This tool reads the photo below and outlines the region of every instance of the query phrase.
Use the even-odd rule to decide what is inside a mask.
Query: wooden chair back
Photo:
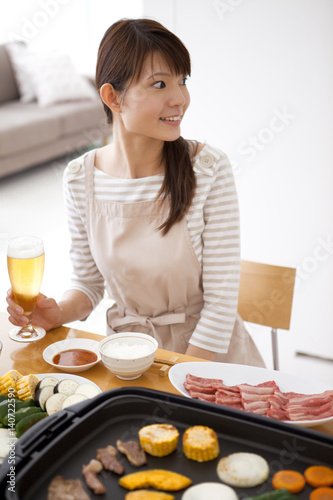
[[[241,272],[238,305],[238,311],[244,321],[270,327],[272,331],[273,354],[274,362],[274,368],[278,369],[277,343],[276,330],[281,329],[289,330],[290,326],[296,270],[297,269],[242,260],[241,265]]]

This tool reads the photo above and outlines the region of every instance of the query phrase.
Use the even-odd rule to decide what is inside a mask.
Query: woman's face
[[[182,119],[189,105],[190,100],[189,93],[186,86],[186,79],[187,75],[183,75],[171,73],[168,66],[159,55],[155,54],[151,57],[147,57],[139,80],[133,82],[124,94],[121,101],[121,111],[118,115],[126,131],[130,133],[164,141],[175,141],[180,135],[180,127]]]

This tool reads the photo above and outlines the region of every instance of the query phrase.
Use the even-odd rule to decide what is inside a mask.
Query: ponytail
[[[164,143],[162,155],[162,160],[165,166],[165,176],[158,196],[163,200],[169,199],[170,205],[170,209],[168,217],[158,229],[161,230],[163,235],[167,234],[173,224],[181,220],[185,215],[191,204],[194,194],[196,185],[196,181],[191,159],[192,153],[190,150],[189,143],[180,137],[175,141]]]

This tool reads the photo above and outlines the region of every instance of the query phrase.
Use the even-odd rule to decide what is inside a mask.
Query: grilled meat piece
[[[143,450],[138,442],[134,441],[122,442],[121,440],[117,440],[117,448],[121,453],[125,454],[130,463],[135,466],[140,466],[146,464],[147,462],[145,451]]]
[[[116,473],[117,474],[122,475],[125,471],[123,466],[116,457],[117,451],[115,447],[109,445],[105,448],[99,449],[97,451],[97,458],[102,464],[105,469]]]
[[[47,500],[90,500],[90,498],[84,489],[81,481],[76,479],[65,480],[62,476],[56,476],[51,482],[48,488],[48,493]]]
[[[82,469],[82,473],[86,482],[87,486],[96,494],[105,494],[106,490],[103,484],[102,484],[97,476],[97,474],[103,470],[103,467],[101,462],[93,458],[88,465],[84,465]]]

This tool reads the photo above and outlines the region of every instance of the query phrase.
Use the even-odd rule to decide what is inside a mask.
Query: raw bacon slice
[[[189,393],[192,398],[198,399],[202,396],[203,397],[209,401],[214,401],[215,399],[215,392],[213,393],[207,393],[204,391],[202,391],[197,388],[198,389],[192,389],[188,390]]]
[[[268,402],[271,395],[269,394],[259,394],[248,392],[250,393],[241,390],[241,399],[245,401],[245,402],[258,401],[264,401]]]
[[[333,390],[327,390],[320,394],[303,394],[291,392],[282,393],[275,381],[271,380],[255,385],[245,383],[232,386],[225,385],[221,379],[205,378],[187,374],[184,386],[188,391],[191,397],[204,401],[213,402],[217,404],[257,414],[263,415],[280,420],[288,421],[307,420],[312,420],[333,417]]]
[[[268,401],[253,401],[249,403],[245,402],[242,400],[243,407],[245,411],[252,413],[260,414],[262,415],[266,415],[269,405]]]
[[[329,405],[333,400],[330,396],[324,397],[320,395],[302,395],[302,397],[297,397],[293,396],[288,398],[289,405],[290,404],[295,404],[295,405],[307,407],[312,406],[314,407],[321,406],[328,403]]]
[[[262,415],[266,415],[267,411],[270,407],[269,398],[274,392],[276,390],[277,386],[274,381],[269,381],[255,386],[247,384],[243,384],[239,385],[240,392],[241,396],[241,400],[244,410],[248,412]]]
[[[288,403],[288,397],[285,396],[280,390],[276,390],[269,398],[269,402],[272,408],[273,407],[280,408]]]
[[[216,403],[227,406],[232,408],[243,409],[240,390],[238,386],[227,386],[223,385],[225,386],[219,388],[216,393]]]
[[[292,393],[284,393],[288,398],[288,402],[283,406],[287,417],[290,420],[309,420],[327,418],[333,416],[333,391],[325,391],[324,393],[311,395]]]
[[[321,419],[328,418],[333,416],[333,403],[328,403],[318,407],[308,406],[310,407],[287,405],[286,404],[285,411],[286,414],[289,420],[306,420]]]
[[[192,398],[193,397],[200,400],[210,402],[214,402],[216,401],[216,397],[215,394],[196,393],[195,393],[190,394]]]
[[[221,379],[211,378],[207,378],[197,377],[193,375],[187,373],[186,378],[186,382],[207,387],[208,386],[212,387],[216,387],[216,388],[222,385],[223,385],[223,381]]]
[[[287,417],[284,410],[280,408],[272,407],[270,407],[267,411],[266,416],[279,420],[283,421],[287,420]]]
[[[238,402],[233,403],[231,402],[226,404],[217,397],[215,403],[218,404],[225,406],[232,409],[244,410],[243,406],[242,406],[241,402],[237,403]]]
[[[314,414],[308,413],[310,414],[306,414],[303,412],[298,414],[296,413],[290,415],[289,420],[291,421],[316,420],[321,419],[332,418],[333,416],[333,409],[328,410],[330,411],[325,412],[321,412],[318,414]]]
[[[206,394],[215,394],[216,390],[216,388],[215,387],[199,385],[193,383],[189,383],[185,382],[184,385],[185,389],[189,392],[193,391],[194,392],[203,392]]]
[[[327,390],[327,391],[317,394],[303,394],[291,392],[282,393],[285,395],[289,398],[301,399],[306,398],[310,398],[308,397],[315,398],[324,398],[328,397],[333,398],[333,390]]]
[[[246,392],[250,394],[265,395],[269,394],[273,394],[278,387],[274,381],[269,381],[271,382],[268,382],[256,385],[245,384],[241,384],[237,387],[239,387],[241,391]]]
[[[231,396],[223,395],[217,392],[215,396],[216,401],[218,399],[221,405],[222,404],[228,405],[231,404],[238,404],[242,405],[242,402],[240,397],[235,396]]]
[[[217,388],[217,391],[221,393],[223,392],[230,393],[234,393],[238,394],[240,393],[240,389],[238,385],[233,386],[229,386],[222,384],[221,386]]]

